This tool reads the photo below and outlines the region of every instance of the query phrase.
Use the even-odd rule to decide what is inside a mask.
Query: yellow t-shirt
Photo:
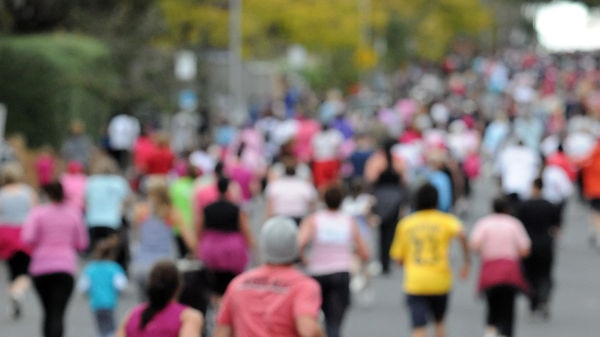
[[[416,295],[438,295],[448,293],[452,285],[452,274],[449,258],[449,247],[453,238],[462,231],[462,225],[459,219],[450,214],[434,210],[425,210],[416,212],[401,220],[398,224],[389,255],[394,259],[404,261],[404,291],[409,294]]]

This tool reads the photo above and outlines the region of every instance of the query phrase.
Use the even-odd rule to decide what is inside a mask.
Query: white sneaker
[[[350,288],[353,293],[360,293],[364,288],[366,284],[366,281],[364,276],[359,274],[352,277],[350,284]]]
[[[374,289],[370,287],[367,287],[362,290],[358,297],[358,301],[361,306],[367,307],[371,307],[375,302],[375,298],[376,298]]]
[[[377,261],[371,261],[368,266],[368,270],[369,274],[374,276],[379,275],[380,275],[382,271],[382,267],[380,263]]]

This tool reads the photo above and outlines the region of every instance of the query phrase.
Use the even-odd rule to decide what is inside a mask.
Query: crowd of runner
[[[594,55],[545,55],[510,49],[498,55],[469,58],[451,55],[440,66],[410,65],[396,77],[389,97],[402,97],[392,103],[377,98],[369,109],[355,108],[339,91],[331,90],[320,103],[310,91],[288,91],[281,101],[269,104],[240,128],[223,119],[203,134],[193,112],[177,112],[168,126],[142,122],[127,113],[112,117],[101,143],[92,142],[81,122],[74,121],[60,151],[42,150],[31,168],[9,159],[1,167],[0,212],[0,256],[6,261],[10,282],[8,291],[12,318],[18,320],[24,313],[22,298],[32,283],[44,311],[43,336],[63,337],[65,309],[74,290],[87,293],[100,336],[200,336],[321,336],[338,337],[352,296],[365,305],[374,305],[372,277],[391,274],[397,262],[404,268],[404,291],[414,337],[425,336],[428,319],[433,318],[437,337],[445,336],[444,320],[452,279],[448,250],[454,237],[462,243],[464,262],[460,275],[468,278],[472,252],[480,255],[479,289],[488,303],[485,336],[513,336],[515,297],[520,291],[528,296],[532,315],[550,319],[555,239],[559,237],[564,209],[570,199],[590,203],[590,245],[600,250],[600,71],[600,60]],[[473,182],[482,175],[497,177],[497,198],[490,200],[490,214],[476,222],[470,234],[461,220],[468,214]],[[139,291],[139,303],[121,323],[114,318],[119,292],[129,284]],[[253,237],[250,214],[263,214],[260,238]],[[353,92],[353,99],[373,96],[366,87]],[[24,177],[31,170],[36,174],[36,185],[25,184]],[[185,273],[183,283],[177,274],[175,262]]]

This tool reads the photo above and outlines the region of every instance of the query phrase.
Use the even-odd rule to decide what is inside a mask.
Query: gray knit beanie
[[[261,229],[260,238],[260,246],[262,255],[265,263],[276,264],[287,264],[295,262],[299,255],[299,249],[297,239],[298,229],[294,221],[289,218],[279,216],[268,219]]]

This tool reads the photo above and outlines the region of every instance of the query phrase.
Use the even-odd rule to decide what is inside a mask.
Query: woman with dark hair
[[[74,287],[74,277],[77,267],[77,253],[83,251],[88,246],[88,238],[81,211],[65,201],[62,185],[57,181],[44,185],[43,190],[50,202],[33,208],[25,221],[21,235],[22,240],[33,247],[29,272],[43,308],[44,315],[43,326],[43,337],[63,337],[63,320],[67,305]]]
[[[182,285],[180,274],[173,262],[169,261],[159,261],[153,267],[148,277],[146,291],[148,301],[135,307],[127,316],[114,337],[200,337],[203,324],[203,316],[199,311],[178,303],[176,301]]]
[[[228,285],[234,277],[244,271],[249,261],[250,255],[250,250],[254,248],[254,241],[252,237],[246,213],[236,204],[227,199],[227,194],[230,182],[228,178],[220,177],[217,183],[219,197],[217,201],[209,204],[198,214],[196,222],[196,230],[198,241],[198,246],[196,250],[196,255],[203,263],[208,271],[209,287],[217,302],[224,293]]]
[[[298,236],[298,240],[301,253],[310,245],[310,253],[306,258],[306,267],[307,273],[315,278],[320,285],[323,299],[322,308],[325,317],[327,336],[332,337],[339,337],[341,333],[341,327],[345,313],[350,303],[350,274],[351,266],[355,252],[364,263],[369,260],[369,250],[361,235],[357,224],[353,217],[347,214],[340,209],[344,196],[342,189],[336,185],[332,185],[325,190],[324,199],[327,208],[311,215],[302,221]]]
[[[516,218],[510,215],[510,202],[504,198],[496,198],[493,203],[493,214],[484,217],[477,221],[470,238],[470,245],[473,250],[479,253],[482,265],[480,270],[479,285],[479,292],[485,295],[488,309],[486,321],[487,325],[485,336],[492,336],[509,337],[513,336],[515,301],[516,296],[519,290],[526,290],[527,286],[521,272],[520,259],[529,255],[531,241],[522,223]]]
[[[376,201],[373,207],[373,213],[378,216],[380,221],[379,228],[379,260],[383,274],[389,274],[391,265],[390,261],[389,252],[399,218],[405,213],[408,207],[409,197],[409,193],[403,178],[401,166],[398,159],[394,157],[392,151],[397,141],[388,138],[383,144],[381,150],[370,158],[365,169],[365,176],[371,184],[372,189],[372,193]],[[371,177],[375,172],[377,176]]]

